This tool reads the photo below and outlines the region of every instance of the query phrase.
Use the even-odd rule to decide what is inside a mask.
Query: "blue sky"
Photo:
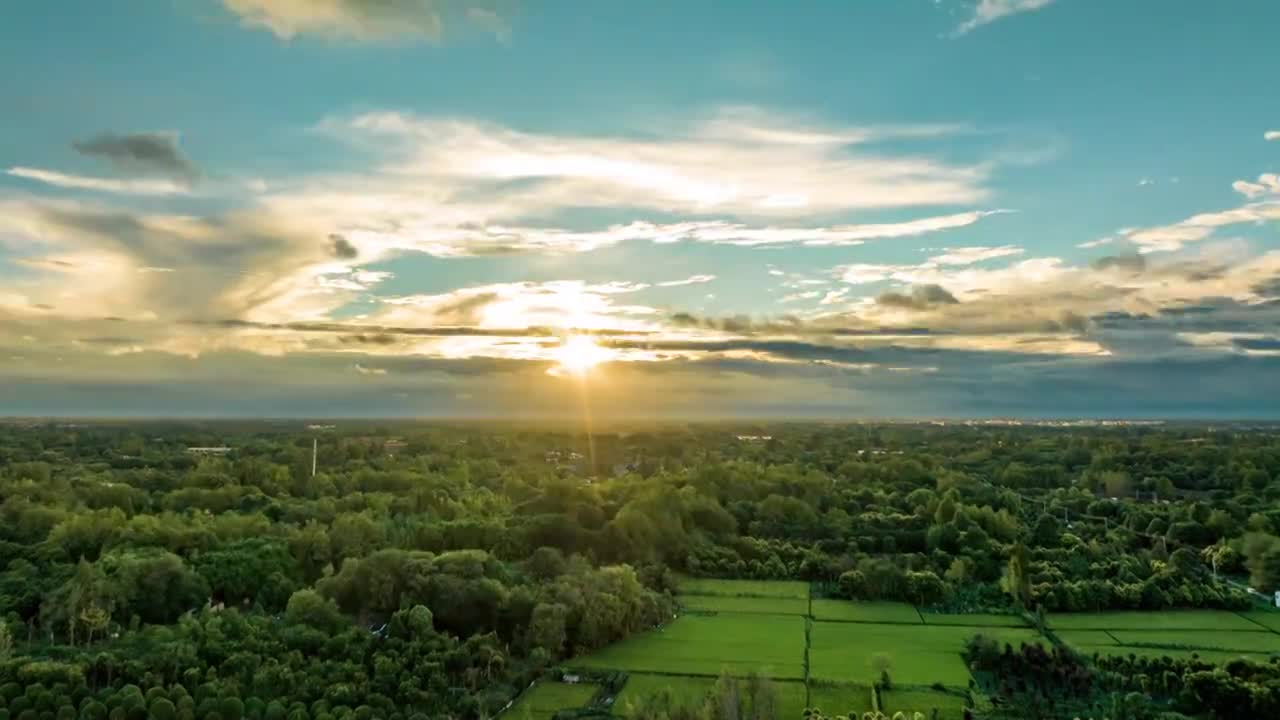
[[[375,6],[353,0],[141,0],[129,3],[24,3],[3,11],[0,88],[11,110],[0,117],[0,413],[141,414],[557,415],[576,412],[586,389],[599,415],[993,415],[1274,416],[1258,389],[1280,389],[1280,93],[1271,92],[1280,6],[1262,0],[1107,3],[1099,0],[868,0],[791,4],[759,2],[561,2],[398,0]]]

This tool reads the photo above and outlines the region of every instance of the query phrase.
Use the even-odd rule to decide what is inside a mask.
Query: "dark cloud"
[[[1280,351],[1280,338],[1236,338],[1232,343],[1238,348],[1243,350],[1264,351]]]
[[[1270,298],[1280,298],[1280,276],[1278,276],[1254,285],[1251,289],[1252,292],[1260,296]]]
[[[1144,272],[1147,267],[1147,261],[1143,255],[1136,253],[1131,254],[1108,256],[1097,259],[1091,263],[1092,268],[1100,271],[1111,270],[1120,270],[1136,274]]]
[[[897,292],[886,292],[877,297],[876,302],[881,305],[917,310],[922,310],[941,305],[955,305],[959,302],[949,291],[937,284],[915,285],[908,294]]]
[[[419,337],[540,337],[556,338],[568,333],[603,337],[643,335],[648,333],[629,330],[602,328],[588,328],[578,329],[539,327],[507,328],[485,328],[468,325],[441,325],[420,327],[406,326],[391,326],[335,322],[311,322],[263,323],[237,319],[226,319],[213,321],[192,320],[188,324],[233,329],[252,329],[331,334],[338,335],[342,342],[357,344],[391,344],[396,336]]]
[[[122,346],[142,344],[146,341],[141,338],[108,336],[92,337],[80,338],[76,341],[84,344],[110,346]]]
[[[344,260],[348,260],[355,259],[359,254],[358,249],[353,245],[343,236],[339,234],[332,234],[328,237],[330,250],[334,257]]]
[[[137,175],[158,175],[188,181],[193,180],[199,174],[194,166],[178,147],[176,136],[162,133],[143,133],[121,134],[106,132],[87,140],[72,143],[72,147],[80,154],[106,160],[120,172]]]

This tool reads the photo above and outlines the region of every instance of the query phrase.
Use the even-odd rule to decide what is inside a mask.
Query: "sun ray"
[[[599,345],[591,337],[584,335],[571,335],[562,341],[561,345],[555,350],[555,356],[560,368],[564,371],[577,376],[585,376],[597,365],[613,358],[613,352]]]

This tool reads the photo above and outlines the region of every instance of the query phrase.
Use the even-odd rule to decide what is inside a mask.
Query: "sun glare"
[[[574,335],[565,339],[556,350],[556,358],[562,370],[576,375],[584,376],[594,367],[600,363],[609,360],[613,354],[607,349],[602,347],[589,337],[582,335]]]

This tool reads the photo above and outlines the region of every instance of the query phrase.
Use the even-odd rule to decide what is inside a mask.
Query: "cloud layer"
[[[975,6],[971,17],[958,26],[955,31],[955,35],[963,35],[983,26],[1013,15],[1043,9],[1051,4],[1056,0],[979,0]]]
[[[468,22],[501,35],[507,31],[493,3],[461,2],[454,0],[222,0],[226,8],[238,16],[246,26],[263,28],[283,39],[291,39],[300,35],[313,34],[325,37],[366,41],[373,40],[416,39],[431,41],[439,41],[448,26],[460,22]]]
[[[1199,374],[1245,410],[1257,397],[1226,386],[1226,367],[1268,386],[1280,348],[1280,250],[1254,247],[1236,236],[1280,219],[1273,174],[1234,184],[1241,204],[1148,226],[1123,228],[1083,249],[1111,246],[1110,254],[1085,258],[1047,253],[1034,243],[964,241],[1023,218],[994,202],[999,162],[960,162],[924,148],[967,129],[945,125],[847,127],[736,107],[664,126],[657,135],[535,133],[466,119],[375,113],[325,120],[313,136],[348,150],[356,160],[339,170],[270,178],[249,192],[200,181],[201,198],[184,196],[201,173],[179,150],[174,135],[104,135],[75,145],[82,154],[111,166],[107,179],[18,166],[8,173],[52,192],[0,194],[0,261],[9,273],[0,290],[0,370],[11,409],[36,401],[28,388],[42,388],[52,406],[75,411],[75,387],[132,408],[125,387],[144,394],[180,381],[190,403],[231,382],[246,383],[299,413],[325,401],[417,415],[426,404],[446,414],[504,412],[513,397],[529,398],[519,412],[571,412],[560,368],[575,336],[585,336],[602,365],[590,375],[603,414],[947,414],[950,410],[1024,412],[1051,390],[1106,406],[1117,394],[1116,376],[1145,388],[1144,372]],[[605,267],[613,276],[582,279],[596,252],[610,247],[629,258],[627,242],[673,263],[642,267],[629,260]],[[1162,413],[1195,406],[1203,391],[1180,388],[1174,397],[1143,401]],[[702,305],[721,292],[752,311],[707,312]],[[409,258],[442,271],[429,283],[414,275]],[[461,281],[450,273],[466,266],[488,268]],[[817,265],[790,262],[808,254],[828,259]]]

